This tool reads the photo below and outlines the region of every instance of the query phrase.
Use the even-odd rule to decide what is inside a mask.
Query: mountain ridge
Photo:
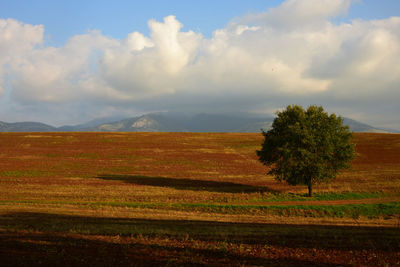
[[[43,123],[37,122],[20,122],[8,123],[1,121],[0,122],[0,132],[48,132],[57,131],[57,128]]]
[[[150,113],[139,116],[124,119],[102,118],[96,119],[83,124],[57,127],[39,122],[19,122],[9,123],[0,121],[0,132],[66,132],[77,131],[100,132],[198,132],[260,132],[261,129],[270,130],[274,117],[264,117],[245,114],[234,115],[218,114],[211,114],[203,113],[192,115],[165,113]],[[395,133],[399,133],[400,131],[375,127],[349,118],[343,117],[344,124],[349,126],[351,131],[356,132]]]

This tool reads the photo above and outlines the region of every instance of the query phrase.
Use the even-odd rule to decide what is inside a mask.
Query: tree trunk
[[[312,197],[312,185],[311,180],[308,184],[308,196],[311,197]]]

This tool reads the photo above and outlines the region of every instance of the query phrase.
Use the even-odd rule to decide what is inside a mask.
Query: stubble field
[[[314,198],[305,197],[307,190],[304,186],[293,187],[276,181],[265,173],[269,170],[257,161],[256,152],[263,140],[262,134],[195,133],[0,133],[0,254],[2,265],[120,265],[268,265],[327,266],[342,265],[377,266],[400,265],[400,134],[355,134],[357,156],[350,169],[342,172],[333,183],[316,185]]]

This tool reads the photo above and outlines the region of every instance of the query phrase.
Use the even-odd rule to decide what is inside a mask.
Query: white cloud
[[[7,72],[6,68],[8,64],[19,64],[20,60],[24,58],[24,56],[32,52],[35,47],[43,43],[43,35],[44,29],[42,25],[33,25],[25,24],[13,19],[0,19],[0,94],[2,93],[4,85],[4,77]]]
[[[205,111],[222,110],[268,110],[292,103],[313,104],[323,104],[335,110],[347,103],[346,112],[357,114],[373,114],[364,103],[373,102],[391,107],[391,112],[399,112],[400,56],[400,17],[369,21],[358,20],[346,24],[334,25],[329,20],[333,17],[345,14],[353,0],[288,0],[280,6],[259,14],[253,14],[233,19],[225,28],[217,29],[209,39],[192,31],[182,32],[182,24],[173,16],[165,17],[163,22],[149,20],[150,37],[137,32],[130,33],[122,41],[103,36],[100,32],[94,31],[72,37],[63,47],[48,47],[43,44],[43,26],[28,25],[14,20],[0,20],[0,89],[3,84],[1,78],[9,80],[12,87],[12,101],[19,104],[64,105],[67,113],[82,112],[82,108],[67,110],[71,103],[81,103],[84,109],[94,111],[107,110],[127,112],[131,110],[184,110],[189,109]],[[392,124],[398,118],[393,116]]]
[[[101,71],[97,81],[107,85],[120,91],[123,95],[119,94],[120,100],[141,100],[145,98],[149,98],[159,94],[170,94],[175,92],[185,68],[192,63],[195,58],[198,47],[201,41],[201,35],[191,31],[187,32],[179,32],[182,25],[174,16],[169,16],[164,19],[164,23],[151,20],[149,24],[151,31],[151,40],[138,33],[134,33],[136,37],[131,39],[128,35],[129,41],[123,40],[121,45],[109,48],[104,51],[104,55],[99,66]],[[132,51],[131,47],[141,47]]]
[[[400,59],[400,17],[396,17],[388,19],[376,21],[355,21],[351,24],[334,27],[330,39],[335,45],[326,52],[322,51],[313,55],[313,60],[309,70],[310,75],[331,80],[332,82],[331,90],[342,97],[359,99],[385,96],[399,96],[399,90],[398,85],[400,81],[400,67],[398,63]],[[381,94],[384,90],[388,94]]]
[[[158,55],[158,59],[162,65],[163,70],[168,74],[174,75],[180,72],[193,58],[193,54],[197,47],[201,36],[191,31],[187,32],[180,32],[180,30],[183,25],[173,16],[164,17],[164,23],[162,23],[152,20],[148,23],[151,30],[151,37],[155,44],[155,47]]]
[[[83,88],[78,85],[89,78],[93,75],[92,65],[97,64],[97,57],[96,53],[103,51],[106,47],[114,45],[117,42],[104,37],[99,31],[93,31],[87,34],[79,35],[70,38],[66,44],[60,48],[48,47],[34,49],[15,64],[11,64],[13,75],[11,82],[13,89],[12,95],[16,100],[24,102],[64,102],[74,100],[81,97]]]
[[[303,27],[306,26],[317,26],[326,22],[330,18],[345,14],[352,2],[356,2],[358,0],[287,0],[279,6],[275,8],[272,8],[265,12],[256,14],[252,14],[236,19],[247,24],[250,23],[261,24],[267,27],[279,28],[283,30]]]

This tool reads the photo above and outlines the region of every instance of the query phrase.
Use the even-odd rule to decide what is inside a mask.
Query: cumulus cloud
[[[162,94],[174,93],[182,77],[182,73],[188,65],[192,64],[198,51],[198,47],[202,39],[201,35],[191,31],[187,32],[180,32],[182,25],[174,16],[169,16],[165,18],[163,23],[152,20],[148,23],[151,30],[151,39],[146,37],[139,33],[134,33],[130,35],[117,46],[106,49],[99,65],[100,70],[98,78],[96,81],[116,89],[123,95],[119,95],[121,99],[132,100],[141,100]]]
[[[12,94],[17,101],[26,102],[64,102],[74,100],[83,96],[85,93],[79,84],[90,78],[96,67],[92,64],[97,64],[97,52],[101,51],[108,47],[113,45],[116,41],[103,36],[99,31],[94,31],[87,34],[79,35],[70,38],[64,46],[58,48],[52,47],[46,47],[34,49],[16,64],[11,65],[13,76],[11,83],[13,89]]]
[[[330,53],[321,53],[313,55],[313,60],[309,70],[310,75],[314,77],[323,77],[332,81],[331,89],[339,96],[358,99],[365,97],[367,98],[374,97],[399,95],[398,84],[400,76],[400,66],[396,63],[400,58],[400,37],[399,33],[400,25],[400,17],[395,17],[384,20],[366,21],[355,21],[351,24],[347,24],[331,28],[335,32],[332,34],[333,42],[337,44],[330,49]],[[382,94],[385,90],[388,94]]]
[[[43,26],[24,24],[15,20],[0,20],[0,89],[8,79],[11,92],[10,101],[21,105],[47,105],[48,109],[55,110],[54,105],[67,116],[76,116],[77,112],[85,113],[92,112],[140,112],[160,110],[192,111],[268,111],[291,103],[308,104],[320,104],[328,107],[333,111],[365,120],[379,113],[377,109],[372,110],[369,103],[375,103],[375,107],[385,104],[385,118],[393,118],[385,124],[400,127],[397,117],[388,113],[399,113],[400,55],[400,17],[369,21],[359,20],[337,25],[330,22],[331,17],[345,15],[353,0],[287,0],[281,5],[259,14],[250,14],[234,19],[224,28],[215,30],[210,39],[192,31],[182,31],[183,24],[174,16],[168,16],[162,21],[149,20],[150,36],[137,32],[129,33],[125,39],[119,40],[104,36],[98,30],[71,37],[65,45],[58,48],[46,46],[43,40]]]
[[[353,0],[287,0],[281,5],[275,8],[272,8],[265,12],[256,14],[251,14],[238,19],[240,21],[247,24],[250,23],[261,24],[265,26],[289,30],[295,28],[307,26],[317,26],[326,23],[327,19],[345,14],[348,10],[351,3],[357,1]]]
[[[16,20],[12,19],[0,19],[0,94],[2,93],[4,85],[4,77],[7,72],[6,68],[8,64],[16,65],[37,46],[43,43],[43,37],[44,29],[42,25],[33,25],[25,24]]]

